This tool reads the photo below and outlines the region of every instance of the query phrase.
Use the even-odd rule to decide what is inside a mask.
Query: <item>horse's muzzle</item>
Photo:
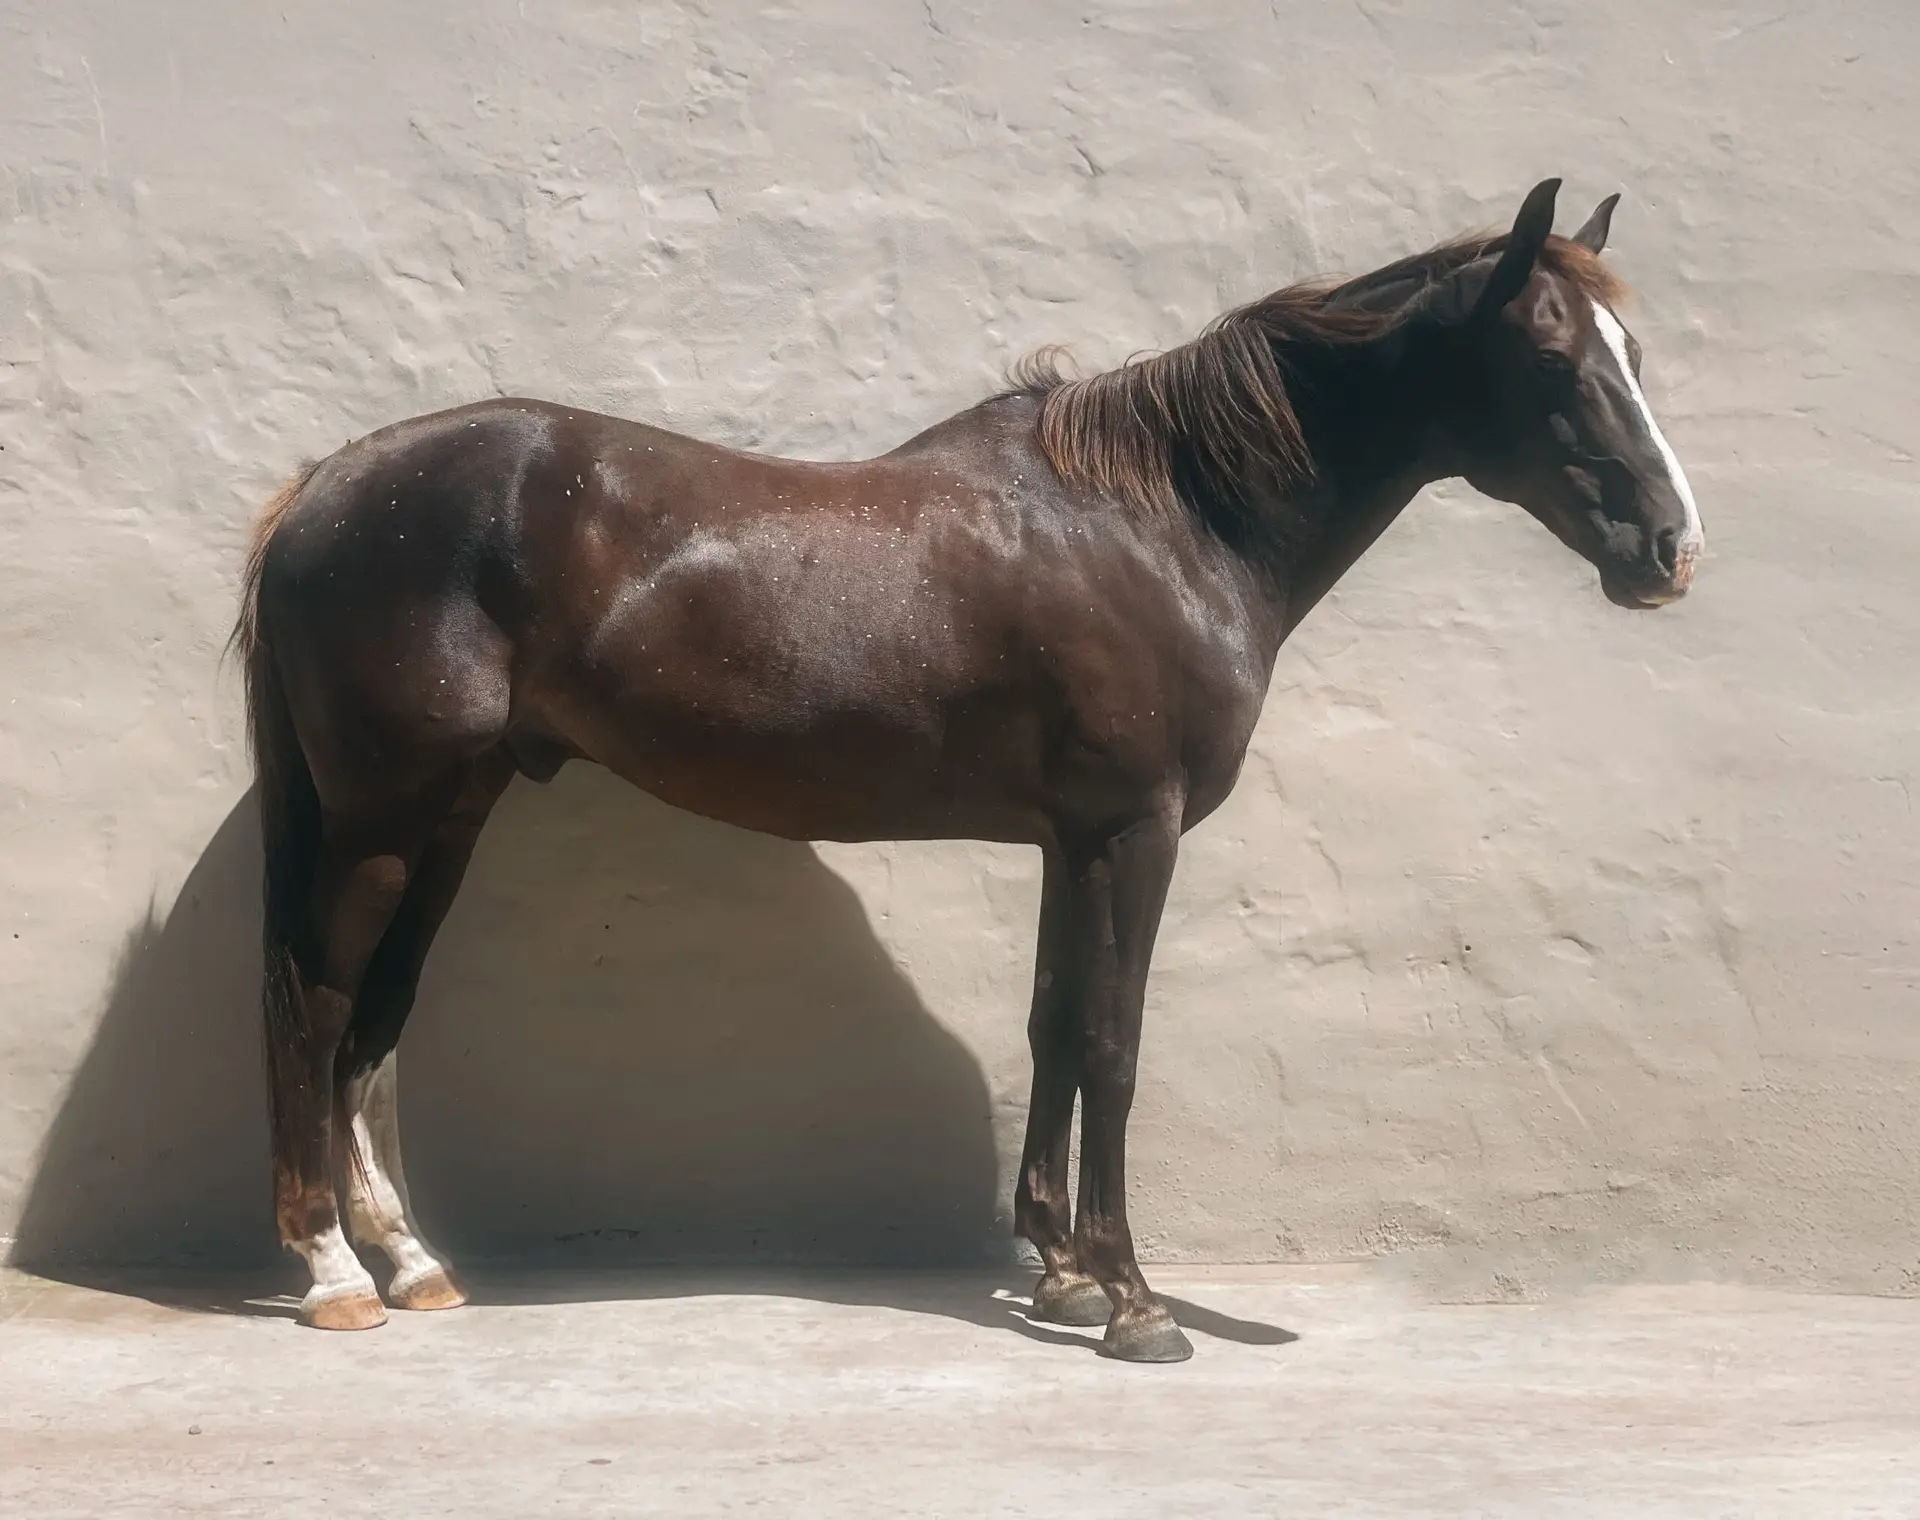
[[[1689,590],[1701,556],[1703,545],[1699,536],[1682,537],[1668,530],[1657,536],[1649,560],[1635,564],[1636,574],[1602,574],[1603,591],[1615,605],[1635,610],[1650,610],[1669,605],[1683,598]]]

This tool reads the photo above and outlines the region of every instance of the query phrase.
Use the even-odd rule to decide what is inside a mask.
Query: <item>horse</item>
[[[982,839],[1039,846],[1043,880],[1030,1014],[1031,1100],[1016,1188],[1015,1227],[1040,1253],[1034,1319],[1104,1329],[1103,1352],[1129,1362],[1183,1361],[1192,1347],[1137,1265],[1127,1216],[1125,1154],[1150,960],[1181,837],[1221,805],[1236,782],[1282,642],[1423,486],[1450,476],[1522,508],[1593,566],[1606,597],[1626,609],[1660,608],[1687,592],[1704,545],[1695,497],[1641,390],[1639,348],[1615,312],[1624,288],[1601,258],[1617,194],[1569,238],[1552,234],[1557,178],[1533,187],[1507,231],[1459,238],[1356,278],[1296,284],[1224,314],[1186,345],[1079,378],[1045,353],[1009,374],[1010,387],[875,458],[845,463],[790,462],[536,399],[496,398],[394,423],[301,470],[264,508],[251,541],[238,626],[264,843],[263,997],[276,1225],[312,1271],[301,1323],[350,1330],[385,1322],[383,1300],[352,1242],[381,1248],[394,1265],[387,1302],[423,1311],[465,1302],[446,1264],[422,1244],[401,1179],[395,1056],[423,964],[492,808],[515,775],[546,782],[569,760],[591,760],[680,809],[792,840]],[[1077,1100],[1082,1131],[1076,1205],[1068,1196],[1068,1159]]]

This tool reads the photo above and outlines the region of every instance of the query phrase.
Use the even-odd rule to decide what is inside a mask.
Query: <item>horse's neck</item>
[[[1270,578],[1281,598],[1280,638],[1285,638],[1391,524],[1422,488],[1449,473],[1430,425],[1431,385],[1397,382],[1376,392],[1365,386],[1354,386],[1335,416],[1318,418],[1314,443],[1321,465],[1311,536],[1288,547],[1270,568]]]
[[[1296,554],[1290,567],[1276,578],[1284,597],[1281,638],[1290,633],[1372,545],[1422,488],[1438,477],[1414,465],[1368,483],[1365,488],[1340,492],[1316,541]]]

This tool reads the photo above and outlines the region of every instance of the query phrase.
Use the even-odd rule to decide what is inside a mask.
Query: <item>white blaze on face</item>
[[[1696,502],[1682,467],[1655,420],[1633,369],[1628,351],[1625,331],[1615,316],[1603,304],[1592,302],[1596,327],[1618,367],[1643,423],[1665,466],[1672,486],[1686,512],[1686,527],[1678,546],[1679,558],[1683,568],[1697,559],[1704,547],[1704,532]]]

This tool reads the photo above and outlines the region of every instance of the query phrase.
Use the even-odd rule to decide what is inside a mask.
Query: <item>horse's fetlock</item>
[[[1030,1199],[1023,1203],[1016,1202],[1014,1229],[1016,1233],[1042,1249],[1067,1242],[1072,1235],[1066,1210],[1054,1200]]]
[[[338,1222],[337,1204],[330,1184],[314,1182],[297,1175],[276,1169],[276,1221],[283,1244],[289,1245],[314,1238]]]

